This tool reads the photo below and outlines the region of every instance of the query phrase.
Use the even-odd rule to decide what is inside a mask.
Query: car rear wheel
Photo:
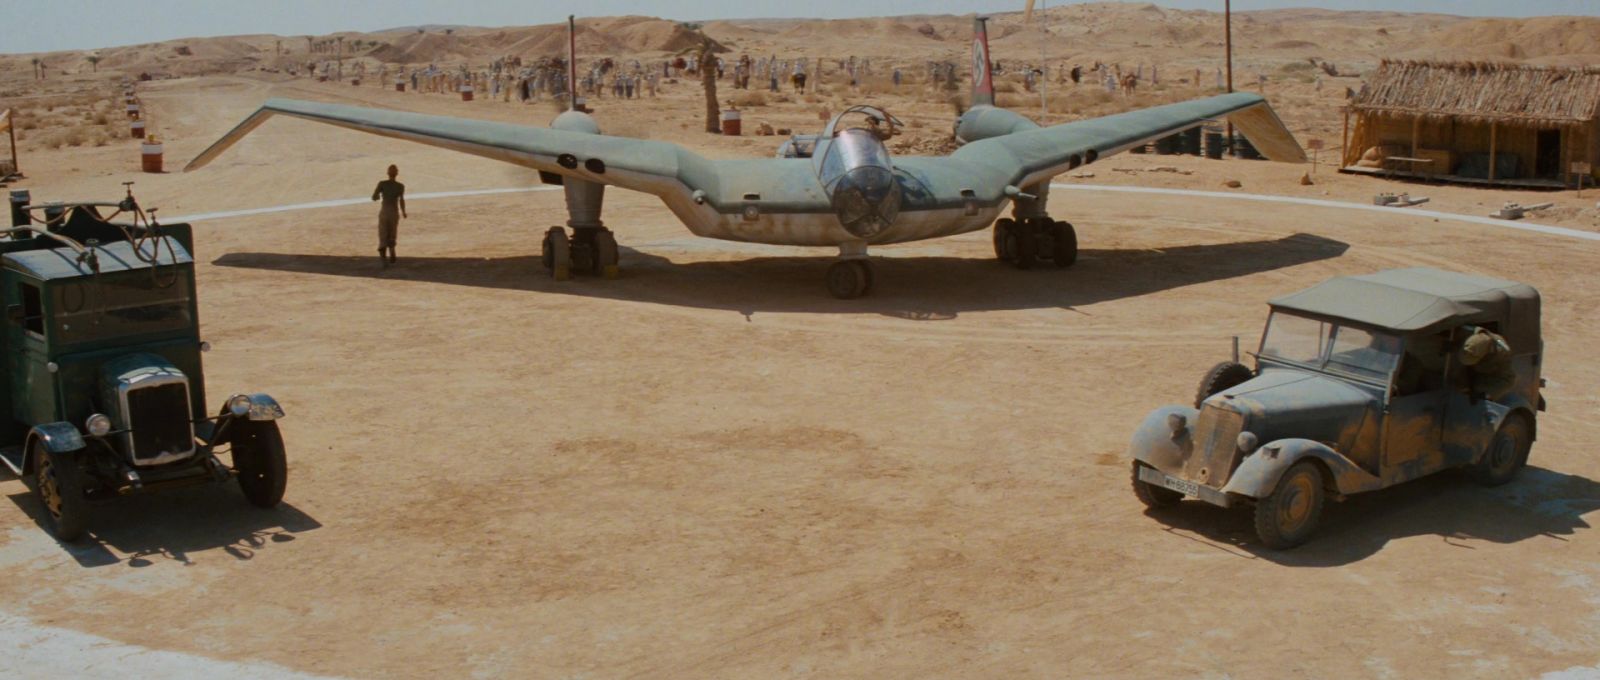
[[[1498,486],[1512,481],[1525,464],[1531,448],[1531,441],[1527,421],[1521,415],[1513,415],[1508,417],[1492,439],[1481,460],[1469,469],[1474,480],[1485,486]]]
[[[1151,485],[1140,478],[1140,470],[1149,466],[1139,461],[1134,461],[1132,465],[1132,484],[1135,495],[1143,504],[1152,509],[1166,507],[1176,504],[1182,500],[1183,494],[1173,490]]]
[[[1194,406],[1198,409],[1207,398],[1225,390],[1243,383],[1253,378],[1254,374],[1249,368],[1242,364],[1232,361],[1226,361],[1217,364],[1207,371],[1200,381],[1197,391]]]
[[[88,516],[88,507],[84,496],[83,473],[70,454],[51,452],[37,439],[32,445],[32,455],[34,462],[34,491],[44,509],[45,528],[60,541],[72,541],[81,537],[86,531]]]
[[[1317,464],[1303,459],[1289,468],[1279,480],[1275,490],[1268,496],[1257,501],[1254,511],[1254,522],[1257,535],[1262,543],[1272,549],[1288,549],[1304,543],[1315,530],[1319,522],[1325,499],[1323,474]]]
[[[277,424],[273,421],[244,421],[233,424],[239,428],[232,436],[232,453],[239,484],[247,500],[258,508],[273,508],[280,503],[286,488],[286,458],[284,446]]]

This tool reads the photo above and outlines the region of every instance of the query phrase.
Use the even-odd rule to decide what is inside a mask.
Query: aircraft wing
[[[1235,93],[1014,133],[971,142],[952,154],[952,158],[989,167],[1011,177],[1012,184],[1021,187],[1047,180],[1072,168],[1220,118],[1226,118],[1242,131],[1252,144],[1271,160],[1287,162],[1305,162],[1307,156],[1262,96],[1250,93]]]
[[[682,194],[686,196],[698,189],[715,193],[722,177],[715,164],[684,148],[668,143],[487,121],[287,99],[272,99],[184,167],[186,172],[203,167],[275,114],[304,119],[392,138],[403,139],[532,168],[543,173],[592,181],[663,196]]]

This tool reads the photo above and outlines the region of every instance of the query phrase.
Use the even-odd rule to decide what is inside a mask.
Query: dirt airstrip
[[[102,509],[85,544],[59,546],[34,523],[38,508],[20,480],[1,478],[0,614],[138,647],[324,675],[599,677],[1525,677],[1600,664],[1600,538],[1589,526],[1600,508],[1600,396],[1596,396],[1600,246],[1596,242],[1409,215],[1185,197],[1059,191],[1053,211],[1078,225],[1083,258],[1071,270],[1016,272],[994,262],[988,232],[877,250],[877,292],[856,302],[828,298],[821,281],[830,252],[719,243],[690,237],[653,197],[612,190],[604,216],[624,247],[622,279],[552,282],[537,269],[538,233],[566,218],[559,191],[415,200],[401,229],[398,267],[380,269],[369,204],[196,222],[201,312],[211,393],[264,390],[283,402],[292,476],[282,508],[257,512],[230,486],[128,500]],[[1254,340],[1269,297],[1335,276],[1417,264],[1527,281],[1543,291],[1549,407],[1523,478],[1490,491],[1450,474],[1333,506],[1316,542],[1284,554],[1258,548],[1245,517],[1196,504],[1148,514],[1129,492],[1124,446],[1149,408],[1186,399],[1204,368],[1227,355],[1231,335]],[[364,196],[392,161],[412,193],[533,186],[532,173],[489,161],[298,121],[275,120],[200,173],[141,175],[130,144],[34,151],[23,161],[36,199],[108,198],[129,178],[143,201],[172,216]],[[174,171],[272,95],[545,124],[551,110],[265,77],[212,76],[143,85]],[[1315,186],[1300,186],[1301,167],[1243,162],[1115,156],[1061,181],[1217,190],[1235,178],[1249,191],[1359,203],[1384,190],[1430,194],[1438,210],[1474,214],[1535,195],[1392,184],[1319,172]],[[695,92],[680,88],[661,103],[598,104],[601,125],[684,143],[718,157],[770,155],[773,138],[716,139],[697,133]],[[1594,231],[1591,198],[1563,196],[1551,224]],[[0,670],[54,676],[71,665],[40,665]],[[934,125],[945,108],[911,109]]]

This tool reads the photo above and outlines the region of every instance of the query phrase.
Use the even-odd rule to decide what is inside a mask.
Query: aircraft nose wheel
[[[831,265],[827,273],[827,284],[830,294],[839,299],[855,299],[863,296],[871,291],[873,282],[871,264],[866,259],[848,259],[837,261]]]

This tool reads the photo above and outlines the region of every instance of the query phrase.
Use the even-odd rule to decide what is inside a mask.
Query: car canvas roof
[[[92,246],[96,253],[100,272],[107,273],[151,268],[146,259],[158,258],[158,266],[193,263],[191,256],[175,238],[144,239],[138,252],[144,256],[142,260],[135,252],[135,244],[125,241]],[[48,280],[89,276],[93,274],[87,261],[79,262],[77,253],[70,248],[61,247],[21,251],[6,254],[3,259],[5,266],[42,280]]]
[[[1372,274],[1334,278],[1305,290],[1272,300],[1268,303],[1274,308],[1339,319],[1404,333],[1436,332],[1464,324],[1503,322],[1500,331],[1516,351],[1537,351],[1539,340],[1539,294],[1532,286],[1511,281],[1425,268],[1410,268],[1383,271]]]

